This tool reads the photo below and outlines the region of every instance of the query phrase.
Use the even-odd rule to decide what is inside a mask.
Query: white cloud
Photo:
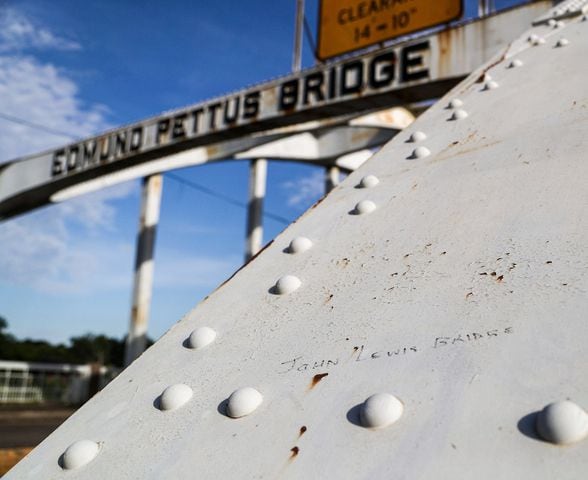
[[[110,233],[115,232],[115,208],[113,202],[137,192],[137,182],[129,182],[32,213],[19,218],[3,222],[0,226],[0,262],[0,284],[27,286],[39,291],[53,293],[75,292],[79,293],[130,286],[133,249],[132,243],[122,241]]]
[[[138,180],[108,188],[0,223],[0,285],[24,286],[36,291],[58,295],[95,294],[102,291],[131,288],[135,237],[123,239],[117,230],[117,202],[139,192]],[[82,100],[78,86],[66,73],[53,64],[41,62],[31,51],[36,48],[79,49],[79,45],[70,43],[45,29],[38,27],[13,9],[0,15],[0,162],[67,143],[69,139],[4,119],[2,115],[16,117],[78,138],[109,128],[106,118],[107,108],[100,105],[86,105]],[[190,257],[186,252],[162,250],[157,252],[155,281],[158,288],[195,287],[212,288],[227,277],[240,263],[240,258]],[[210,229],[192,226],[202,234],[210,233]]]
[[[54,33],[46,27],[32,21],[15,8],[3,8],[0,12],[0,162],[5,161],[67,143],[73,138],[83,137],[110,128],[106,118],[109,109],[102,105],[87,105],[81,100],[78,86],[64,71],[53,64],[40,61],[34,54],[40,50],[79,50],[81,46]],[[30,124],[43,127],[36,128]]]
[[[49,49],[66,51],[77,50],[81,49],[80,44],[74,41],[56,35],[44,26],[36,25],[17,10],[12,8],[3,8],[0,12],[0,52],[11,52],[20,51],[28,49]]]
[[[79,90],[76,84],[52,64],[44,64],[30,56],[0,56],[0,159],[4,161],[66,143],[71,140],[64,135],[59,136],[43,130],[20,124],[2,117],[2,115],[19,118],[50,129],[66,133],[73,137],[82,137],[108,128],[109,124],[105,118],[108,109],[101,105],[86,106],[79,96]]]
[[[324,195],[325,183],[325,174],[323,169],[318,169],[308,176],[303,177],[283,183],[282,186],[288,193],[287,205],[291,206],[307,208]]]
[[[7,285],[19,285],[46,292],[81,292],[93,288],[99,289],[130,285],[133,245],[122,241],[116,235],[116,201],[137,192],[136,182],[131,182],[65,202],[0,224],[0,283]],[[86,105],[81,98],[78,86],[64,71],[50,63],[44,63],[34,56],[34,49],[80,50],[80,46],[53,33],[48,28],[36,24],[14,9],[4,9],[0,14],[0,161],[5,161],[67,143],[70,137],[83,137],[110,127],[105,117],[108,110],[102,105]],[[67,134],[60,136],[3,117],[19,119]]]

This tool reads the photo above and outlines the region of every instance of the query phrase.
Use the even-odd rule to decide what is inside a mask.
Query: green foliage
[[[70,338],[69,346],[62,344],[54,345],[46,341],[29,339],[20,340],[5,332],[8,327],[8,322],[0,315],[0,359],[6,360],[51,363],[61,363],[84,364],[96,362],[105,365],[119,367],[123,366],[125,339],[119,339],[88,333],[82,336]],[[152,341],[148,338],[148,346],[153,345]]]

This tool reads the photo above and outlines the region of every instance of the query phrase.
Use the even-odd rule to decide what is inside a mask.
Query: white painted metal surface
[[[454,479],[581,479],[588,470],[583,426],[567,425],[588,407],[588,321],[588,244],[586,130],[588,123],[588,24],[578,17],[557,30],[542,24],[525,33],[496,58],[472,74],[281,235],[254,260],[189,313],[156,344],[13,469],[6,479],[97,479],[221,478]],[[391,424],[389,415],[381,415],[386,428],[363,428],[361,412],[366,399],[377,393],[390,393],[402,403],[402,415]],[[85,439],[101,445],[98,456],[81,468],[65,472],[58,460],[69,445]],[[565,434],[544,442],[535,428],[538,414],[546,405],[570,398],[578,408],[557,413],[545,425]],[[178,411],[160,411],[155,400],[170,384],[187,384],[195,393]],[[248,415],[234,420],[226,406],[232,393],[250,387],[259,393],[258,402],[245,402]],[[205,349],[195,350],[184,346],[192,331],[203,325],[219,333]],[[418,130],[427,135],[421,142],[431,153],[414,159],[411,135]],[[291,256],[287,245],[301,235],[311,240],[310,248]],[[454,120],[449,102],[457,97],[468,116]],[[297,279],[296,288],[276,291],[275,282],[288,276]],[[355,215],[355,204],[370,200],[377,208],[366,215]],[[356,188],[368,174],[380,180],[369,188]],[[530,33],[546,40],[537,46],[528,41]],[[564,436],[576,442],[562,446],[552,445]],[[489,75],[500,88],[483,89]],[[562,37],[570,41],[564,48],[555,46]],[[523,64],[509,69],[516,58]]]

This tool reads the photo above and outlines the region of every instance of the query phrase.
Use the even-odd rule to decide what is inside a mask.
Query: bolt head
[[[369,200],[363,200],[359,202],[356,204],[354,212],[359,215],[368,214],[372,212],[377,208],[375,203]]]
[[[164,390],[160,398],[160,409],[164,411],[169,411],[178,409],[188,402],[193,397],[193,391],[188,385],[182,384],[176,384],[168,387]]]
[[[192,332],[188,339],[188,344],[189,348],[195,349],[199,349],[203,348],[212,343],[215,339],[217,334],[212,328],[206,327],[200,327]]]
[[[495,81],[491,80],[484,83],[484,90],[489,91],[487,90],[492,90],[498,88],[499,84]]]
[[[558,40],[556,44],[556,47],[564,47],[568,45],[569,45],[569,40],[565,38],[562,38]]]
[[[91,462],[98,454],[101,446],[96,442],[91,440],[81,440],[76,442],[75,442],[68,447],[63,454],[62,459],[62,468],[68,470],[77,469]]]
[[[552,403],[548,405],[538,414],[536,422],[537,433],[545,440],[554,444],[563,445],[574,443],[580,441],[588,435],[588,414],[583,409],[573,402],[565,400]]]
[[[367,398],[360,408],[360,420],[363,427],[370,428],[384,428],[394,423],[402,416],[404,407],[401,401],[393,395],[386,393],[377,393]]]
[[[451,109],[456,109],[461,107],[462,105],[463,107],[463,102],[462,100],[458,98],[454,98],[449,102],[448,107]]]
[[[538,37],[532,41],[532,45],[537,46],[545,44],[546,41],[545,40],[543,37]]]
[[[360,188],[372,188],[378,185],[379,183],[379,179],[374,175],[367,175],[362,178],[359,184]]]
[[[518,59],[513,59],[510,63],[508,67],[511,68],[516,68],[522,66],[523,64],[522,60]]]
[[[464,110],[462,109],[458,109],[454,111],[451,117],[451,120],[459,120],[468,117],[468,113]]]
[[[239,418],[251,414],[260,406],[263,401],[263,395],[255,389],[251,387],[244,387],[246,388],[241,388],[233,392],[228,399],[227,410],[226,412],[229,417],[234,418]]]
[[[427,147],[423,146],[418,146],[420,147],[415,148],[412,153],[411,158],[417,159],[424,158],[430,155],[431,153],[429,149]]]
[[[308,250],[313,246],[313,242],[306,237],[300,236],[294,238],[290,243],[288,248],[288,252],[292,254],[302,253]]]
[[[415,143],[422,141],[424,141],[427,137],[427,136],[424,132],[420,131],[416,131],[411,134],[411,135],[409,139],[410,142]]]
[[[281,295],[288,294],[296,290],[301,286],[301,282],[299,278],[295,276],[291,275],[286,275],[277,280],[274,288],[276,294]]]

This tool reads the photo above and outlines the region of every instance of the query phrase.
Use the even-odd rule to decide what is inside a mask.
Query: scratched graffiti
[[[353,347],[353,352],[351,356],[344,357],[340,355],[319,355],[324,358],[317,359],[307,358],[303,355],[296,356],[280,363],[279,374],[284,374],[294,372],[308,372],[316,370],[327,371],[351,363],[388,360],[414,356],[429,350],[435,351],[469,345],[474,346],[483,344],[483,340],[492,341],[497,338],[513,334],[513,327],[507,327],[458,333],[451,335],[434,336],[427,341],[420,344],[412,344],[380,348],[371,348],[363,344]]]

